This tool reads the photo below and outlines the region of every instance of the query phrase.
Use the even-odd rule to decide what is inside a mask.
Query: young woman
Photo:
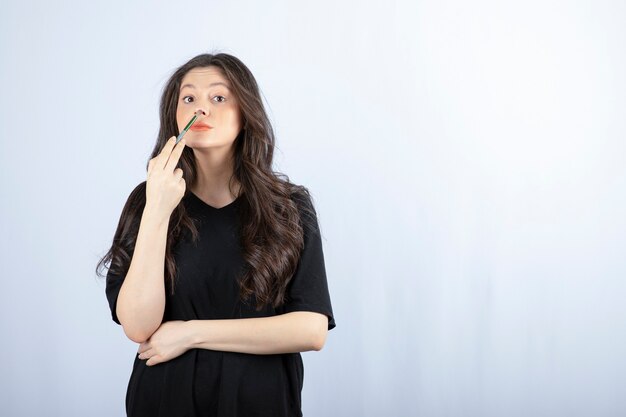
[[[262,103],[257,83],[249,69],[237,57],[221,53],[198,55],[175,71],[165,86],[160,105],[160,132],[147,169],[147,178],[131,192],[124,207],[110,250],[98,263],[97,271],[110,260],[106,281],[106,294],[114,321],[122,326],[127,337],[140,344],[127,387],[126,410],[128,416],[172,417],[211,416],[301,416],[301,394],[304,371],[300,352],[323,349],[328,331],[335,327],[325,270],[320,231],[311,197],[306,187],[292,184],[286,176],[271,170],[275,137]],[[203,112],[178,144],[174,141],[198,109]]]

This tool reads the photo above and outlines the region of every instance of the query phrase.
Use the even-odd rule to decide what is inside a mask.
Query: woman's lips
[[[213,128],[207,125],[192,125],[190,129],[190,130],[197,131],[204,131],[212,129]]]

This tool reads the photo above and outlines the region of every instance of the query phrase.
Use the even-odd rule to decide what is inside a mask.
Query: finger
[[[152,348],[145,350],[141,352],[138,352],[139,356],[141,356],[141,358],[148,358],[154,355],[154,352]]]
[[[174,148],[172,151],[164,169],[170,172],[173,172],[176,166],[185,147],[186,142],[184,137]]]
[[[172,136],[167,142],[157,157],[157,160],[154,165],[154,169],[164,169],[164,168],[169,157],[175,144],[176,137]]]
[[[151,357],[146,363],[147,366],[151,366],[159,363],[160,357],[159,355],[154,355],[156,356]]]

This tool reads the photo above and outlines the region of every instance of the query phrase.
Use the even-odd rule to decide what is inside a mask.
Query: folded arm
[[[191,320],[186,322],[190,333],[190,348],[195,348],[256,354],[275,354],[301,352],[314,350],[318,351],[323,348],[327,335],[328,319],[326,315],[314,312],[302,311],[297,311],[269,317],[238,319],[208,320]]]

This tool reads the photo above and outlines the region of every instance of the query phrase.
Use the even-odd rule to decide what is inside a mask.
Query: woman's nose
[[[202,112],[202,113],[205,117],[207,114],[202,108],[199,108],[195,111],[199,111],[198,110]]]

